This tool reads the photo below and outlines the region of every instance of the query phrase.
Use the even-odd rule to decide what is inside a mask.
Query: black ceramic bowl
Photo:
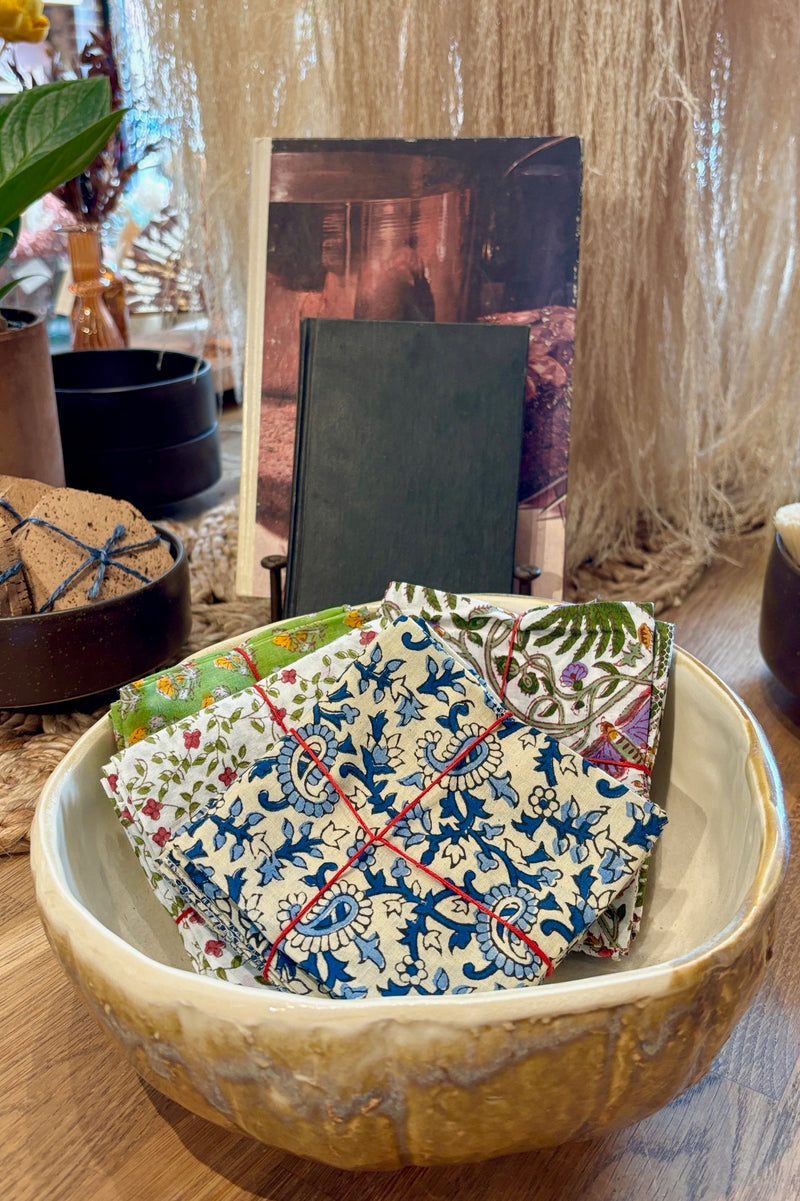
[[[210,363],[181,352],[135,348],[69,352],[53,356],[53,369],[67,485],[128,500],[146,513],[194,495],[216,483],[222,474],[217,418],[217,402]]]
[[[189,566],[181,541],[166,529],[155,527],[169,545],[174,565],[159,578],[123,596],[76,608],[41,614],[0,619],[0,709],[29,709],[63,706],[103,695],[130,681],[178,660],[191,628]]]
[[[778,533],[776,533],[766,568],[762,598],[759,633],[759,642],[762,655],[773,675],[793,694],[800,697],[800,571],[788,554]]]
[[[210,362],[182,352],[135,348],[68,352],[53,356],[53,373],[58,402],[62,440],[92,448],[114,446],[121,449],[163,447],[187,441],[210,429],[217,422],[217,405]]]

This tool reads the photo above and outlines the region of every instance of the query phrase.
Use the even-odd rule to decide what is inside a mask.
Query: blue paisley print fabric
[[[473,666],[496,695],[506,679],[505,700],[512,713],[522,721],[556,737],[614,777],[648,798],[651,770],[657,750],[672,651],[673,626],[655,619],[653,604],[597,601],[581,604],[550,605],[531,601],[531,609],[520,618],[511,644],[515,615],[487,601],[402,582],[389,584],[380,609],[385,619],[404,613],[419,616],[432,624],[438,637],[454,652]],[[647,863],[627,888],[588,929],[578,948],[586,954],[615,958],[626,954],[642,920]]]
[[[372,640],[323,697],[312,703],[296,725],[279,715],[263,756],[166,843],[156,865],[181,896],[260,978],[275,987],[342,998],[469,992],[536,984],[548,974],[633,877],[667,820],[654,802],[592,765],[551,735],[532,729],[510,713],[470,666],[452,653],[423,620],[401,616]]]

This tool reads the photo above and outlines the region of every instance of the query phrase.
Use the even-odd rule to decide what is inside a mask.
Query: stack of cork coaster
[[[0,617],[25,615],[31,612],[31,602],[16,544],[11,533],[11,527],[4,517],[0,516]]]
[[[0,551],[0,580],[4,580],[0,594],[0,615],[16,616],[75,608],[97,601],[119,597],[164,574],[172,564],[171,554],[152,526],[129,502],[68,488],[55,488],[33,481],[0,476],[0,511],[3,517]]]
[[[0,476],[0,617],[28,615],[32,610],[32,602],[17,544],[12,532],[22,517],[27,516],[44,493],[49,490],[49,486],[36,481],[7,476]]]

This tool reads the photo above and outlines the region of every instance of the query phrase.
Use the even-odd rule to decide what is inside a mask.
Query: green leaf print
[[[442,611],[440,602],[436,591],[428,587],[423,587],[423,594],[430,608],[436,613],[441,613]]]

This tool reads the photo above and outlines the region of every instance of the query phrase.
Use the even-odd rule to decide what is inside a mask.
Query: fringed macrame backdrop
[[[133,100],[144,105],[156,89],[156,106],[177,116],[185,135],[177,153],[178,192],[202,241],[198,248],[211,314],[223,314],[241,357],[247,270],[248,182],[251,141],[255,136],[514,136],[574,134],[583,138],[585,174],[567,555],[574,582],[585,591],[628,589],[632,578],[668,600],[712,554],[722,537],[762,522],[776,504],[800,495],[800,292],[797,261],[798,135],[800,128],[800,6],[783,0],[408,0],[252,0],[245,6],[222,0],[115,0],[154,57]]]

